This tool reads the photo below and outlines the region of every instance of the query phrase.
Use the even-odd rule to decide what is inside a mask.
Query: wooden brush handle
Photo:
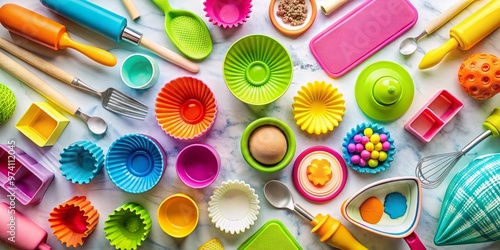
[[[24,49],[0,37],[0,48],[6,51],[27,63],[33,66],[51,76],[65,83],[70,85],[75,78],[75,77],[70,74],[57,66]]]
[[[178,54],[150,40],[143,36],[138,43],[142,46],[148,49],[166,60],[175,64],[191,72],[196,73],[200,70],[199,69],[198,65],[190,61]]]
[[[141,14],[140,13],[137,7],[134,3],[133,0],[122,0],[122,2],[127,10],[132,19],[135,20],[140,17]]]
[[[322,11],[324,15],[328,15],[330,14],[345,3],[348,1],[346,0],[328,0],[328,1],[324,3],[320,6]]]
[[[0,52],[0,67],[9,73],[13,76],[26,84],[42,95],[56,104],[62,108],[69,113],[74,115],[78,111],[79,107],[73,103],[67,98],[24,67],[3,53]]]

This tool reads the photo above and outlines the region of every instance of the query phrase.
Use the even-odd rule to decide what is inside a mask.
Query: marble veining
[[[85,112],[105,118],[110,127],[104,138],[92,136],[81,121],[66,114],[71,121],[55,146],[39,148],[13,127],[33,101],[46,101],[43,97],[0,69],[0,82],[12,88],[18,100],[15,115],[8,123],[0,126],[0,144],[15,139],[15,143],[57,176],[39,205],[22,206],[19,202],[16,208],[49,232],[48,244],[57,249],[65,248],[54,237],[47,221],[50,212],[54,207],[76,195],[86,195],[101,215],[97,228],[80,249],[112,249],[103,232],[104,222],[112,211],[126,202],[136,202],[148,209],[153,221],[153,230],[141,249],[195,249],[208,240],[215,237],[220,238],[226,249],[235,249],[270,219],[280,219],[305,250],[331,249],[312,235],[307,221],[292,212],[274,209],[264,198],[262,187],[268,180],[277,179],[289,184],[296,201],[312,214],[327,213],[340,220],[360,242],[370,249],[409,249],[404,240],[381,237],[350,224],[340,215],[340,207],[343,201],[364,186],[381,179],[398,176],[413,176],[418,159],[428,155],[459,150],[483,131],[481,124],[500,101],[498,96],[482,102],[475,101],[462,91],[457,80],[457,72],[461,62],[474,53],[484,52],[500,55],[498,44],[500,34],[498,30],[469,51],[453,50],[437,67],[421,72],[417,66],[425,52],[437,47],[449,38],[449,29],[486,3],[486,0],[478,0],[437,31],[421,40],[419,50],[406,58],[397,51],[403,38],[419,35],[427,23],[456,1],[410,0],[420,14],[414,27],[339,79],[328,78],[309,51],[309,40],[360,4],[362,0],[351,0],[328,17],[319,12],[313,26],[301,36],[292,38],[282,35],[272,25],[268,16],[268,0],[254,0],[250,18],[241,27],[225,30],[210,24],[204,14],[202,0],[183,1],[171,0],[172,8],[190,10],[201,16],[208,26],[213,38],[213,50],[209,57],[199,63],[200,73],[193,75],[155,56],[161,68],[159,82],[149,90],[139,91],[128,88],[120,81],[119,66],[127,56],[133,53],[153,54],[143,48],[124,43],[116,44],[53,13],[35,0],[0,0],[0,5],[13,2],[64,24],[73,39],[103,48],[115,54],[118,60],[117,67],[109,68],[97,64],[75,51],[69,50],[54,51],[9,35],[4,28],[0,27],[0,36],[31,50],[91,85],[101,90],[111,86],[135,97],[151,107],[145,121],[136,121],[109,112],[101,107],[98,99],[63,84],[26,64],[22,64],[81,106]],[[349,169],[346,187],[338,197],[329,202],[318,204],[309,202],[297,193],[291,181],[292,163],[281,172],[272,174],[259,173],[249,167],[243,159],[239,146],[242,132],[249,123],[260,117],[269,116],[281,119],[291,127],[297,139],[296,156],[310,146],[327,145],[340,153],[343,136],[358,123],[371,121],[359,110],[354,97],[354,87],[357,76],[364,67],[381,60],[387,60],[402,64],[414,78],[415,96],[409,111],[395,121],[383,124],[394,139],[397,150],[394,161],[387,171],[374,175],[360,174]],[[66,146],[78,140],[89,140],[99,145],[106,152],[113,141],[126,133],[144,133],[155,137],[165,149],[168,166],[162,180],[155,188],[144,194],[136,195],[124,193],[112,183],[104,170],[88,185],[73,185],[62,176],[59,169],[59,155]],[[222,62],[229,47],[237,40],[249,34],[263,34],[271,36],[283,44],[291,55],[294,66],[293,81],[286,93],[274,103],[261,107],[249,106],[236,99],[226,87],[222,75]],[[173,79],[186,75],[196,77],[206,83],[214,93],[218,106],[217,118],[210,133],[191,142],[178,141],[165,134],[157,124],[154,113],[156,95],[163,85]],[[292,106],[293,99],[300,87],[316,80],[331,83],[343,94],[346,106],[345,116],[339,126],[332,132],[322,136],[309,135],[301,131],[293,119]],[[259,197],[261,208],[259,218],[250,229],[239,235],[226,234],[215,228],[208,217],[207,204],[214,188],[224,181],[241,179],[253,187]],[[492,137],[487,139],[462,158],[441,186],[434,190],[423,190],[423,210],[416,232],[428,249],[500,249],[500,242],[448,247],[436,247],[433,242],[441,204],[447,186],[454,174],[479,155],[498,152],[500,140]],[[404,130],[403,126],[436,92],[445,88],[466,105],[451,122],[428,144],[424,144]],[[222,168],[218,179],[209,187],[199,190],[190,189],[179,180],[175,171],[175,161],[179,151],[192,142],[202,142],[212,145],[221,155]],[[200,209],[200,219],[196,230],[184,240],[174,239],[164,233],[157,223],[157,207],[166,197],[178,192],[186,193],[196,201]],[[164,14],[151,1],[134,0],[141,13],[141,18],[133,22],[120,1],[92,0],[98,4],[128,18],[129,26],[141,31],[150,39],[172,50],[177,51],[164,32]],[[7,201],[6,195],[0,195],[0,201]],[[318,5],[329,0],[317,0]]]

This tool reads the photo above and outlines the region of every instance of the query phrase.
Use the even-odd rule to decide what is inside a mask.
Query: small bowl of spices
[[[282,33],[289,36],[296,36],[300,35],[306,31],[312,26],[317,14],[317,9],[315,0],[271,0],[269,7],[269,14],[271,21],[275,28],[279,30]]]

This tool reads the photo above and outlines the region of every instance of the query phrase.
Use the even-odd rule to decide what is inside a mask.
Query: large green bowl
[[[283,95],[288,88],[291,82],[293,74],[293,64],[290,56],[284,46],[272,38],[264,35],[249,35],[238,40],[230,47],[225,57],[223,65],[223,73],[225,82],[232,94],[241,101],[251,105],[263,105],[271,103]]]

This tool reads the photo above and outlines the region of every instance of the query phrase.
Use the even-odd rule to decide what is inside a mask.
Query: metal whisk
[[[62,69],[43,59],[22,48],[17,46],[2,38],[0,38],[0,48],[1,48],[22,60],[44,72],[65,83],[100,97],[102,102],[102,106],[106,109],[113,112],[135,119],[144,120],[148,111],[148,107],[144,104],[125,94],[113,88],[109,88],[102,92],[97,91],[76,77],[73,76]]]
[[[500,132],[500,108],[496,108],[483,124],[486,131],[481,134],[465,146],[461,151],[429,156],[422,158],[419,162],[415,170],[416,175],[422,183],[422,188],[431,189],[438,187],[461,158],[464,155],[482,141],[491,135],[498,136]]]

